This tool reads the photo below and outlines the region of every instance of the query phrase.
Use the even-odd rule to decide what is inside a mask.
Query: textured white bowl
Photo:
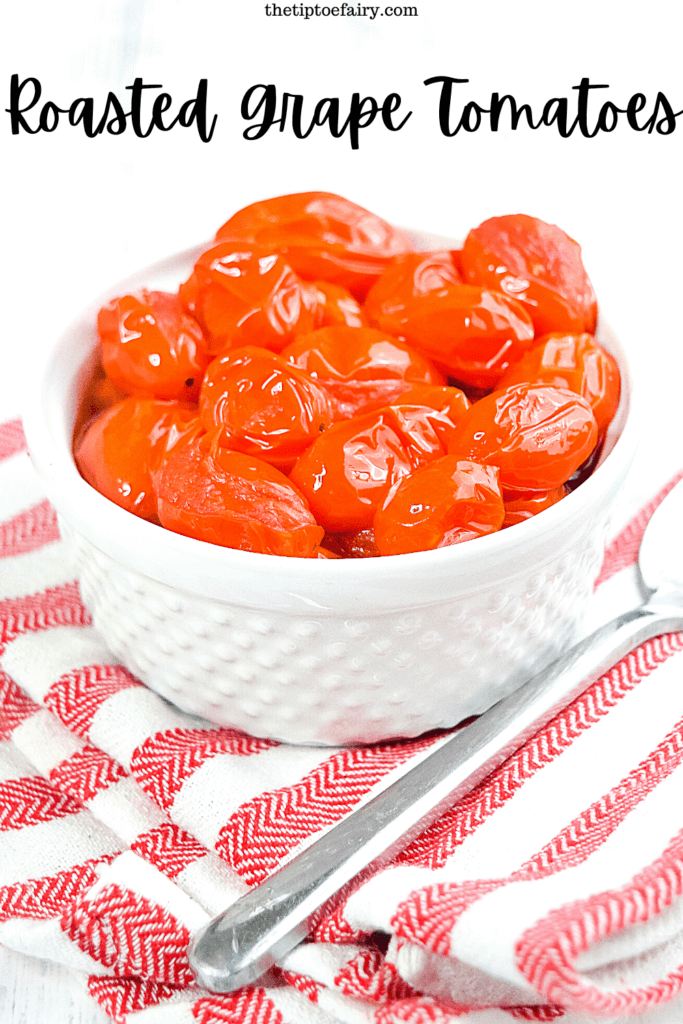
[[[446,549],[377,559],[311,560],[261,555],[214,546],[161,529],[128,513],[98,494],[78,474],[70,450],[78,397],[91,370],[97,345],[95,317],[103,301],[134,287],[173,289],[187,276],[201,247],[147,268],[112,288],[75,321],[45,359],[25,422],[31,455],[75,551],[83,599],[111,650],[146,684],[185,710],[253,734],[298,743],[330,745],[365,743],[449,726],[490,706],[551,660],[577,637],[601,563],[609,516],[635,451],[636,430],[630,410],[631,386],[626,360],[611,332],[602,324],[598,335],[619,359],[623,383],[622,400],[597,471],[572,494],[540,515],[506,531]],[[426,247],[445,242],[432,236],[416,236]]]

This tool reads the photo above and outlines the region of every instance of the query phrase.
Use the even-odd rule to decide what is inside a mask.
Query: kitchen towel
[[[18,420],[0,426],[0,944],[65,965],[117,1024],[443,1024],[463,1018],[479,1024],[524,1020],[578,1024],[644,1013],[679,995],[683,977],[683,633],[648,641],[623,659],[385,868],[333,903],[314,935],[257,985],[220,996],[196,987],[187,958],[187,942],[195,929],[400,775],[443,740],[439,735],[350,749],[292,747],[212,725],[178,711],[139,683],[110,653],[90,623],[56,519],[28,459]],[[602,618],[635,592],[632,569],[645,523],[673,480],[610,542],[595,598]]]

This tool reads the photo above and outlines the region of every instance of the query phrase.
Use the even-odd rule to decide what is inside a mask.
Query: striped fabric
[[[0,425],[0,943],[24,953],[51,958],[67,967],[116,1024],[441,1024],[465,1018],[476,1024],[523,1020],[578,1024],[642,1013],[644,1022],[683,985],[683,635],[667,635],[644,644],[619,663],[383,870],[337,901],[318,927],[313,941],[297,949],[259,985],[222,997],[196,987],[186,949],[193,931],[428,753],[440,739],[432,737],[348,750],[291,747],[198,722],[167,705],[115,661],[88,621],[52,511],[27,458],[20,423]],[[600,579],[628,578],[644,527],[662,493],[611,542]]]

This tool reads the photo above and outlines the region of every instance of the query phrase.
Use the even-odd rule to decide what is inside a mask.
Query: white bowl
[[[505,531],[445,549],[376,559],[314,560],[268,556],[219,547],[166,531],[126,512],[100,495],[81,478],[72,459],[72,435],[79,394],[92,368],[97,347],[96,313],[105,300],[134,288],[174,289],[188,274],[202,246],[151,266],[113,287],[74,322],[45,358],[25,421],[31,457],[60,516],[63,532],[73,543],[83,599],[110,648],[143,682],[183,709],[221,724],[293,743],[332,745],[366,743],[450,726],[489,707],[554,658],[578,637],[602,558],[609,517],[635,451],[636,430],[631,412],[631,383],[624,354],[604,323],[597,336],[618,358],[622,375],[622,399],[597,470],[576,491],[538,516]],[[446,242],[433,236],[415,236],[426,247]]]

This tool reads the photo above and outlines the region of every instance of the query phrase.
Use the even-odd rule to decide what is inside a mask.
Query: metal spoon
[[[228,992],[253,982],[303,940],[319,918],[324,903],[363,872],[364,877],[397,855],[409,842],[506,759],[533,734],[633,648],[649,638],[683,628],[683,559],[676,559],[683,522],[683,481],[679,482],[655,512],[643,537],[638,562],[646,599],[642,605],[605,624],[517,690],[451,737],[395,783],[350,815],[260,885],[253,888],[195,935],[188,954],[199,983],[216,992]]]

